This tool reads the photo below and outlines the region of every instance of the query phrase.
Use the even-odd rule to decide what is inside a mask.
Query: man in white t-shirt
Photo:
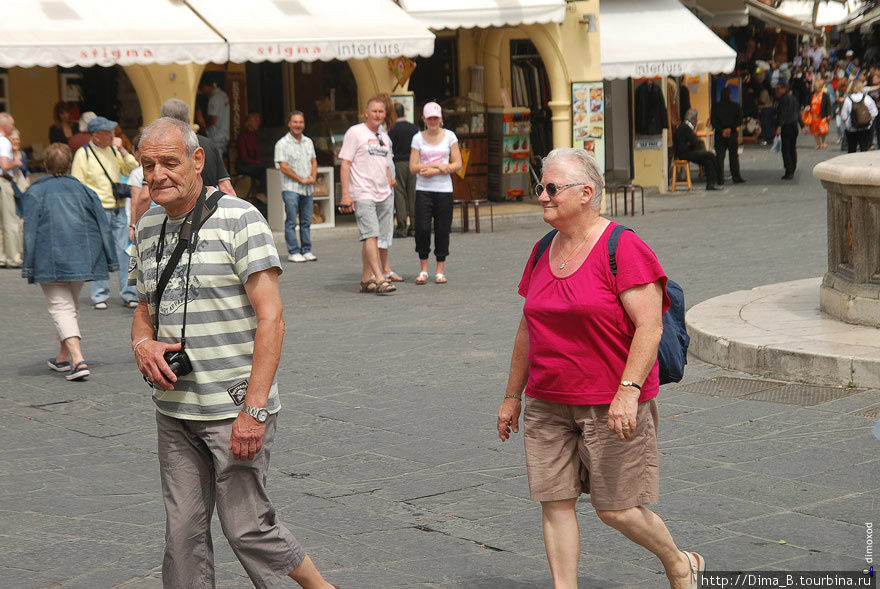
[[[388,247],[392,240],[394,204],[391,194],[395,182],[391,175],[393,165],[391,141],[387,134],[379,130],[386,117],[385,104],[381,97],[373,97],[367,104],[365,111],[365,122],[349,128],[344,137],[343,144],[338,157],[341,161],[340,175],[342,195],[339,209],[344,212],[354,208],[362,246],[362,279],[359,290],[364,293],[387,294],[394,292],[396,288],[383,273],[382,268],[388,268]]]
[[[311,250],[310,228],[313,212],[313,188],[317,178],[317,163],[316,154],[312,140],[303,134],[305,127],[304,114],[300,111],[294,111],[289,114],[288,123],[289,131],[275,144],[274,160],[281,173],[282,196],[285,208],[285,239],[288,250],[288,261],[298,263],[318,260]],[[296,226],[299,225],[300,239],[297,241]]]
[[[22,240],[20,229],[19,220],[15,212],[15,198],[12,184],[13,171],[22,165],[21,159],[14,156],[11,142],[8,137],[16,127],[13,117],[5,112],[0,112],[0,267],[20,267],[22,263]]]
[[[223,154],[228,151],[230,136],[230,105],[226,93],[209,81],[203,81],[201,85],[201,92],[208,97],[207,112],[205,118],[206,131],[209,138],[213,140]]]

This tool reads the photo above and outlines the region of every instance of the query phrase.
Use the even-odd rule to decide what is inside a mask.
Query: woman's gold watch
[[[633,387],[640,391],[641,391],[641,385],[639,385],[631,381],[627,380],[622,380],[620,383],[621,386],[629,387]]]

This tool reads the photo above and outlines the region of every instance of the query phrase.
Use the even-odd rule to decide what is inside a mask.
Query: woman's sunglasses
[[[539,198],[545,190],[550,198],[555,197],[558,193],[567,188],[574,186],[581,186],[586,184],[584,183],[575,183],[558,186],[552,182],[545,185],[539,184],[535,185],[535,193]]]

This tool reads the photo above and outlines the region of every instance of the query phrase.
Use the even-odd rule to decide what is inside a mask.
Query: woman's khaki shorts
[[[658,411],[655,399],[639,403],[635,432],[630,440],[622,441],[607,427],[608,405],[567,405],[526,397],[524,416],[524,436],[526,460],[531,498],[536,501],[551,501],[575,498],[582,493],[590,494],[591,502],[596,509],[619,510],[657,502],[659,493],[659,462],[657,446]]]

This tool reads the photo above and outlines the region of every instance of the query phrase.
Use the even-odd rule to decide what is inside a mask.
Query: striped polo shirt
[[[217,420],[236,417],[242,407],[233,403],[230,391],[245,390],[251,373],[257,318],[243,285],[251,274],[274,267],[280,275],[282,270],[271,231],[261,214],[250,203],[225,194],[218,202],[218,208],[199,230],[196,250],[192,256],[189,281],[186,328],[186,351],[193,365],[193,372],[178,379],[171,391],[154,388],[153,397],[159,412],[173,418],[197,420]],[[157,282],[178,242],[177,237],[186,215],[168,218],[161,260],[157,266],[156,253],[162,226],[167,216],[163,207],[152,207],[138,221],[129,274],[129,284],[137,287],[139,299],[147,303],[151,318],[155,323]],[[184,307],[184,292],[189,255],[185,250],[165,289],[159,309],[159,341],[173,343],[180,341]],[[274,413],[281,409],[277,383],[273,380],[268,399],[268,412]]]

